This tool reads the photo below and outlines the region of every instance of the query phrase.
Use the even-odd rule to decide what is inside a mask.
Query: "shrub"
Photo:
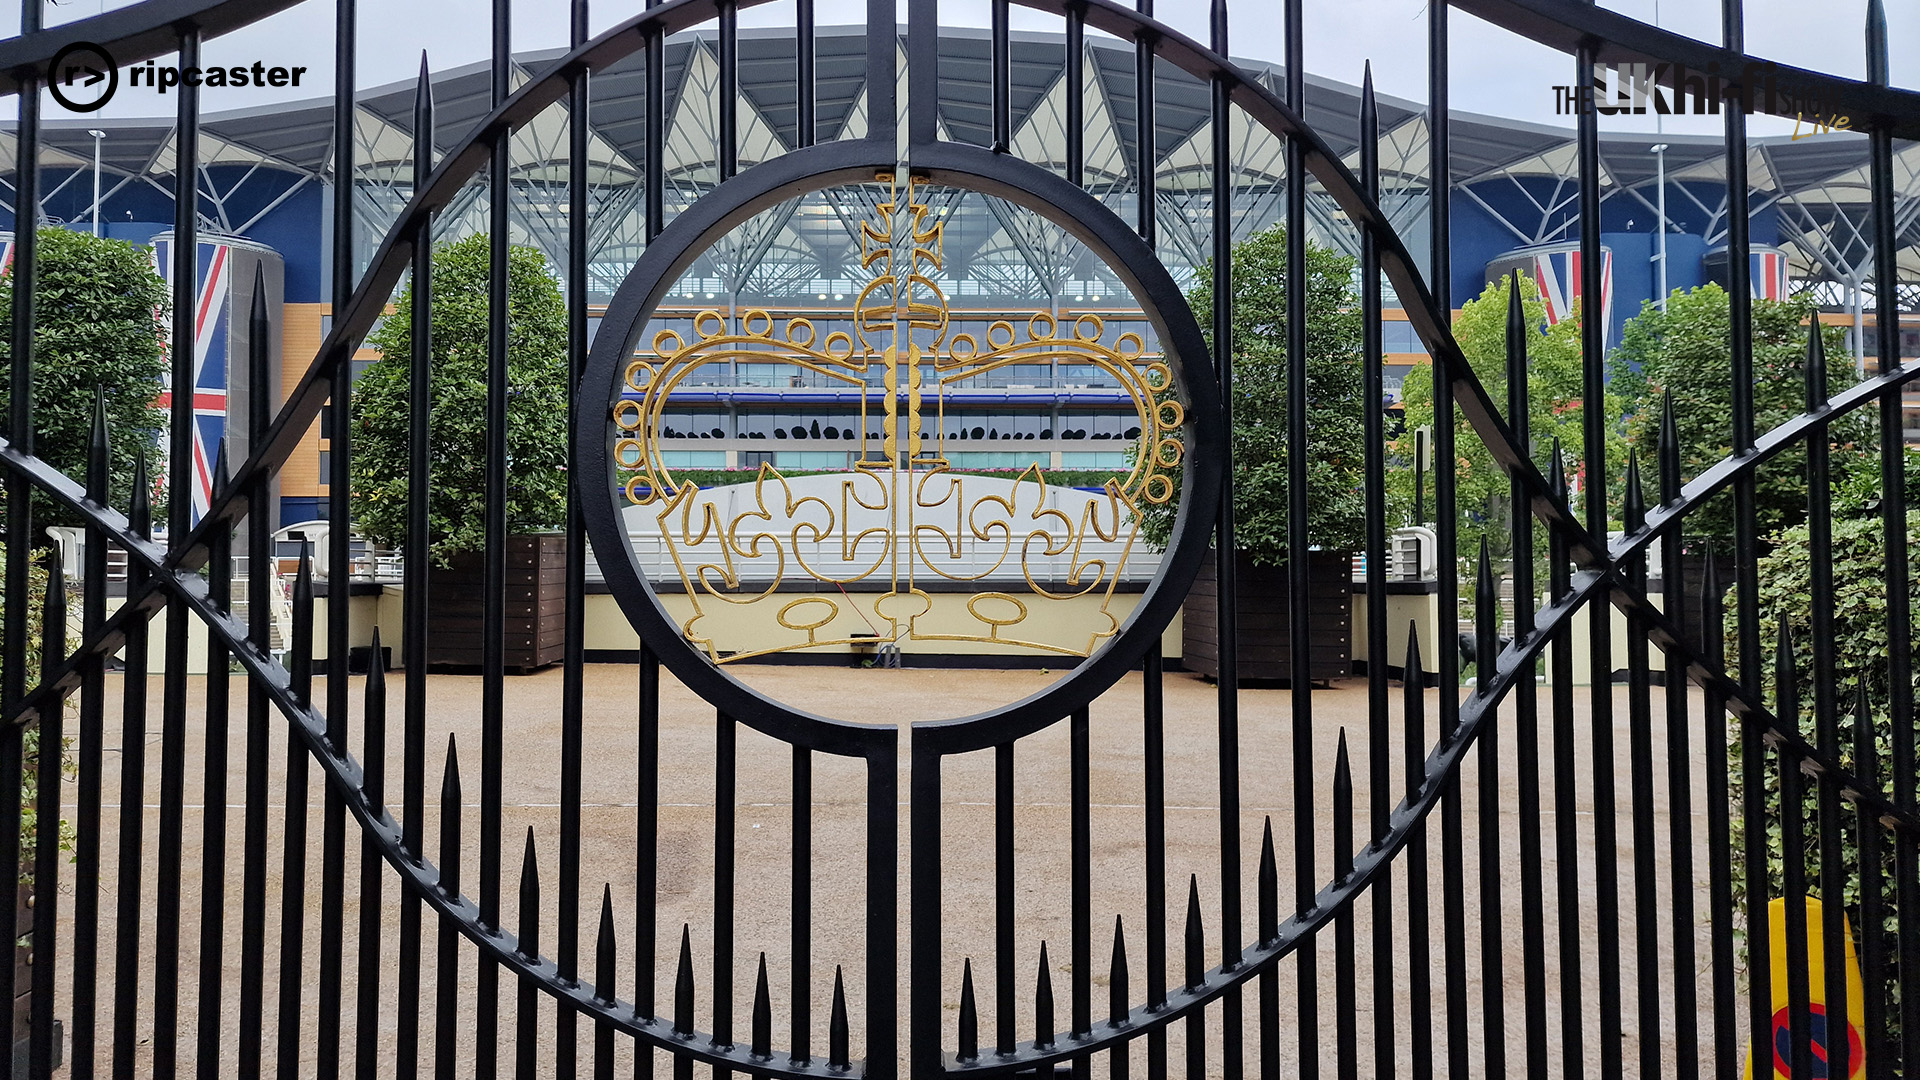
[[[50,226],[39,231],[34,304],[34,453],[72,478],[84,477],[98,391],[105,399],[111,436],[110,501],[123,509],[128,503],[135,460],[145,457],[151,475],[159,477],[160,441],[168,420],[164,411],[154,406],[167,370],[160,313],[169,301],[166,284],[153,269],[149,248]],[[10,270],[0,276],[0,355],[11,350],[14,276]],[[81,524],[78,518],[37,495],[34,510],[36,524]],[[10,381],[0,372],[0,427],[10,410]]]
[[[484,233],[437,247],[433,257],[429,519],[431,558],[445,566],[453,555],[485,548],[485,413],[489,318],[489,238]],[[558,282],[537,248],[515,245],[508,252],[508,527],[511,534],[555,528],[564,519],[567,489],[566,457],[569,414],[566,305]],[[407,498],[411,482],[408,445],[414,285],[410,282],[401,292],[395,309],[367,339],[382,355],[357,382],[352,403],[352,490],[357,528],[376,544],[399,547],[407,538]]]
[[[1235,245],[1233,255],[1234,429],[1232,433],[1236,543],[1259,565],[1284,563],[1288,547],[1287,302],[1285,228],[1277,225]],[[1361,317],[1351,258],[1309,241],[1307,245],[1307,314],[1309,543],[1330,550],[1355,550],[1362,544],[1364,529],[1364,409],[1381,407],[1365,400],[1361,356]],[[1142,536],[1163,548],[1169,542],[1178,505],[1142,507]],[[1210,270],[1203,268],[1188,299],[1212,346],[1213,297]],[[1175,469],[1168,475],[1177,488],[1181,480]]]

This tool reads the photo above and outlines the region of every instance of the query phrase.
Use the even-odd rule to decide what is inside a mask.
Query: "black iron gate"
[[[857,137],[817,138],[813,0],[797,0],[798,149],[738,170],[739,131],[720,109],[716,185],[670,223],[663,200],[663,43],[669,34],[718,21],[719,100],[736,95],[738,11],[731,0],[669,0],[590,38],[584,0],[572,4],[573,45],[533,80],[509,86],[507,0],[496,0],[492,111],[437,159],[423,65],[412,198],[356,281],[351,198],[334,200],[333,326],[307,374],[277,411],[257,396],[249,458],[221,458],[210,511],[192,525],[185,473],[193,405],[175,397],[165,544],[141,487],[125,512],[104,504],[109,433],[101,427],[85,477],[68,477],[35,456],[32,363],[11,365],[2,788],[20,783],[24,732],[77,755],[77,808],[62,807],[59,754],[39,754],[31,966],[0,965],[0,1001],[32,985],[30,1074],[45,1077],[68,1031],[73,1075],[496,1075],[511,1046],[517,1074],[1738,1075],[1751,1032],[1775,1032],[1771,993],[1747,991],[1743,971],[1770,972],[1769,858],[1784,874],[1784,895],[1842,897],[1817,926],[1827,956],[1841,955],[1850,917],[1864,975],[1858,990],[1837,962],[1810,1005],[1806,907],[1785,905],[1789,1003],[1779,1024],[1793,1075],[1898,1075],[1920,1060],[1920,849],[1901,392],[1919,367],[1886,331],[1869,378],[1831,397],[1815,334],[1805,365],[1807,411],[1763,433],[1755,429],[1747,260],[1732,258],[1731,446],[1727,460],[1683,478],[1670,421],[1657,446],[1657,497],[1648,498],[1637,462],[1611,479],[1604,456],[1527,445],[1525,326],[1509,332],[1509,401],[1491,401],[1449,333],[1447,183],[1431,188],[1433,266],[1418,267],[1380,209],[1370,95],[1357,176],[1302,121],[1301,0],[1288,4],[1284,94],[1227,61],[1227,9],[1204,44],[1111,0],[1022,3],[1065,20],[1069,85],[1078,85],[1089,27],[1136,44],[1137,162],[1156,162],[1156,73],[1204,84],[1212,102],[1208,155],[1213,208],[1233,199],[1232,134],[1243,121],[1284,137],[1290,230],[1289,438],[1309,448],[1304,245],[1308,184],[1332,197],[1362,236],[1369,400],[1379,401],[1381,274],[1435,360],[1438,563],[1455,568],[1456,415],[1512,479],[1512,644],[1497,646],[1500,606],[1483,552],[1475,682],[1464,695],[1452,644],[1416,641],[1405,657],[1389,657],[1382,417],[1368,410],[1366,643],[1368,805],[1357,821],[1347,735],[1317,727],[1310,686],[1297,680],[1282,778],[1252,774],[1236,679],[1234,560],[1219,560],[1221,676],[1208,748],[1218,840],[1184,884],[1169,866],[1169,748],[1159,639],[1216,536],[1231,551],[1232,305],[1204,333],[1156,253],[1154,198],[1129,222],[1086,190],[1081,116],[1069,95],[1063,169],[1009,155],[1008,0],[995,0],[990,38],[993,146],[944,137],[937,0],[911,0],[903,42],[891,0],[868,4],[866,130]],[[871,322],[871,371],[885,370],[886,444],[869,471],[915,482],[919,362],[900,364],[940,317],[914,290],[923,261],[939,259],[922,192],[954,187],[988,194],[1057,223],[1113,268],[1154,323],[1166,368],[1145,379],[1179,483],[1116,493],[1179,507],[1160,575],[1060,683],[1002,709],[958,720],[867,724],[827,720],[769,698],[703,653],[650,587],[621,527],[625,389],[649,385],[630,365],[661,294],[702,248],[757,213],[806,191],[875,183],[888,291]],[[245,620],[235,619],[233,535],[321,411],[331,410],[331,520],[347,521],[351,357],[408,270],[426,282],[435,216],[485,170],[495,310],[505,310],[509,138],[542,112],[585,114],[595,72],[642,55],[650,94],[643,176],[647,253],[631,268],[588,347],[585,124],[571,126],[567,290],[575,384],[558,810],[550,835],[529,827],[518,881],[506,864],[507,325],[495,319],[485,397],[488,607],[478,724],[478,842],[463,834],[464,776],[449,734],[436,810],[426,784],[442,732],[429,730],[426,483],[415,486],[406,572],[405,698],[391,768],[385,678],[377,670],[354,688],[347,603],[329,605],[322,671],[312,641],[316,605],[308,560],[284,664],[269,650],[273,552],[264,528],[248,532]],[[1814,567],[1811,664],[1783,645],[1773,679],[1763,652],[1755,476],[1790,449],[1804,448],[1812,551],[1831,521],[1827,429],[1843,415],[1877,406],[1885,553],[1885,672],[1835,669],[1831,570]],[[615,597],[641,637],[634,728],[634,875],[604,883],[596,918],[582,867],[587,538]],[[179,51],[289,6],[272,0],[166,0],[43,30],[38,0],[24,4],[24,34],[0,44],[0,79],[20,98],[15,207],[38,206],[39,93],[49,60],[75,41],[100,42],[123,63]],[[701,958],[684,928],[677,955],[662,954],[661,666],[716,709]],[[1572,0],[1465,0],[1452,5],[1571,54],[1578,85],[1599,61],[1745,71],[1739,0],[1726,0],[1721,47],[1674,35]],[[1793,73],[1868,136],[1879,326],[1897,326],[1893,140],[1920,137],[1920,97],[1891,88],[1879,0],[1867,19],[1870,79]],[[787,871],[776,880],[736,879],[743,732],[787,753]],[[1707,562],[1704,650],[1647,594],[1647,555],[1657,548],[1669,597],[1687,515],[1726,491],[1735,506],[1735,544]],[[69,642],[62,567],[52,565],[37,678],[28,657],[33,512],[39,498],[88,523],[80,640]],[[1138,748],[1138,866],[1095,878],[1094,735]],[[1066,792],[1066,860],[1020,873],[1015,770],[1059,764]],[[821,875],[815,769],[849,762],[860,807],[858,875]],[[1573,656],[1613,670],[1610,621],[1574,615],[1617,607],[1626,616],[1628,778],[1615,778],[1615,691],[1603,678],[1577,732]],[[190,278],[197,224],[198,92],[180,87],[175,248]],[[1600,296],[1600,167],[1595,116],[1579,118],[1585,295]],[[991,865],[991,945],[951,950],[951,882]],[[1049,964],[1047,944],[1025,939],[1025,878],[1064,879],[1065,966]],[[144,825],[149,622],[163,610],[157,831]],[[357,12],[337,7],[336,177],[350,175]],[[1726,109],[1730,247],[1748,249],[1745,114]],[[1447,177],[1447,5],[1433,5],[1432,173]],[[789,914],[777,942],[756,923],[743,928],[765,948],[749,989],[736,901],[784,890]],[[10,356],[29,355],[33,329],[35,233],[20,230]],[[110,658],[124,657],[117,825],[104,820]],[[1293,455],[1289,565],[1305,595],[1307,453]],[[426,350],[413,365],[412,475],[430,484]],[[197,865],[185,822],[188,737],[207,746]],[[1817,1070],[1810,1035],[1862,992],[1864,1041],[1827,1040]],[[977,834],[953,822],[943,783],[978,783],[992,792]],[[821,957],[813,928],[827,909],[852,912],[861,948]],[[1243,784],[1265,785],[1293,821],[1255,841]],[[1213,295],[1233,296],[1231,214],[1213,215]],[[229,763],[229,662],[245,680],[244,763]],[[1585,401],[1609,393],[1598,320],[1585,328]],[[212,662],[193,705],[183,656],[192,624],[205,627]],[[191,380],[190,297],[175,299],[175,386]],[[0,799],[0,865],[20,869],[20,805]],[[110,614],[103,588],[108,547],[127,552],[126,601]],[[1874,707],[1842,700],[1842,686],[1896,687],[1875,740]],[[319,767],[318,882],[308,881],[310,769]],[[1742,755],[1743,803],[1729,803],[1725,716]],[[1293,670],[1305,670],[1312,629],[1303,603],[1291,623]],[[1739,665],[1730,673],[1720,648],[1724,565]],[[1468,829],[1477,837],[1478,910],[1466,910]],[[1743,826],[1744,909],[1735,906],[1733,828]],[[1569,502],[1564,468],[1583,464],[1584,516]],[[902,759],[907,823],[905,920],[900,909]],[[349,544],[330,547],[329,580],[351,578]],[[431,301],[416,290],[413,340],[429,337]],[[1585,440],[1606,445],[1606,410],[1588,409]],[[70,866],[53,840],[69,815],[78,837]],[[242,806],[240,851],[228,851],[226,805]],[[1440,574],[1439,610],[1459,607],[1458,584]],[[1137,724],[1108,691],[1137,686]],[[1317,788],[1331,784],[1331,821],[1316,820]],[[1655,697],[1664,698],[1665,747],[1654,747]],[[1357,927],[1371,932],[1371,964],[1357,963]],[[1546,567],[1534,564],[1536,522],[1550,543]],[[766,958],[786,949],[783,994]],[[230,877],[240,880],[240,911],[223,906]],[[306,928],[307,894],[317,889],[319,927]],[[1811,676],[1814,701],[1796,701],[1799,671]],[[558,849],[544,879],[535,840]],[[462,879],[463,851],[478,851],[477,874]]]

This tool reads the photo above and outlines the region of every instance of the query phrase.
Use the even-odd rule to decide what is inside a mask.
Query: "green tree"
[[[50,226],[39,230],[34,293],[34,447],[36,455],[75,479],[84,477],[97,393],[104,396],[111,435],[110,495],[113,506],[127,506],[135,461],[144,458],[155,476],[167,414],[154,406],[167,368],[160,314],[169,300],[166,283],[153,270],[149,248]],[[11,366],[13,272],[0,273],[0,352]],[[50,499],[36,498],[35,524],[79,524],[78,518],[59,509]],[[11,408],[10,381],[0,376],[0,428],[6,424]]]
[[[1730,297],[1719,285],[1710,284],[1688,291],[1674,291],[1664,312],[1649,302],[1625,325],[1622,343],[1613,355],[1613,385],[1628,402],[1627,436],[1645,458],[1657,447],[1663,396],[1671,394],[1681,448],[1681,472],[1689,480],[1731,454],[1732,381],[1729,338]],[[1804,411],[1808,322],[1816,312],[1811,297],[1782,301],[1755,300],[1752,307],[1753,383],[1756,433],[1763,433]],[[1806,519],[1805,448],[1795,447],[1756,473],[1756,505],[1759,533],[1764,538]],[[1842,476],[1866,464],[1873,438],[1873,423],[1863,410],[1835,422],[1830,431],[1835,476]],[[1733,535],[1733,502],[1723,494],[1688,516],[1687,534],[1729,540]],[[1844,332],[1837,326],[1822,331],[1828,357],[1830,393],[1856,383],[1853,365],[1845,360]]]
[[[1285,561],[1288,543],[1287,336],[1286,231],[1277,225],[1236,244],[1233,251],[1234,453],[1236,541],[1260,565],[1277,565]],[[1312,545],[1331,550],[1357,550],[1364,533],[1364,409],[1380,406],[1365,400],[1361,356],[1361,316],[1353,275],[1354,259],[1311,242],[1307,244],[1308,501],[1312,511],[1307,534]],[[1203,268],[1187,299],[1212,345],[1213,294],[1211,268]],[[1142,535],[1155,544],[1167,544],[1177,506],[1148,507],[1143,512]]]
[[[1580,310],[1577,306],[1570,317],[1549,327],[1536,284],[1524,276],[1519,278],[1526,326],[1538,329],[1528,335],[1527,360],[1531,449],[1536,466],[1546,474],[1554,439],[1560,440],[1569,477],[1579,475],[1584,459]],[[1501,470],[1471,424],[1456,409],[1455,454],[1457,549],[1463,559],[1475,558],[1483,537],[1496,561],[1511,558],[1512,509],[1509,476]],[[1503,416],[1507,405],[1506,334],[1511,278],[1490,282],[1480,296],[1464,304],[1451,329],[1469,365]],[[1392,445],[1393,454],[1410,465],[1387,474],[1392,501],[1409,523],[1413,504],[1415,431],[1434,424],[1433,367],[1423,364],[1408,372],[1402,388],[1406,430]],[[1606,447],[1610,478],[1619,478],[1625,450],[1610,436]],[[1609,396],[1609,432],[1617,429],[1618,403]],[[1541,555],[1546,551],[1544,528],[1535,531]],[[1433,478],[1428,477],[1427,507],[1432,514]]]
[[[483,233],[437,247],[432,271],[430,551],[435,562],[445,566],[452,555],[485,548],[485,412],[489,317],[489,238]],[[508,525],[510,533],[556,528],[565,514],[567,429],[569,421],[566,306],[557,280],[537,248],[515,245],[508,252]],[[352,405],[352,488],[356,526],[375,543],[397,546],[406,540],[410,482],[408,442],[414,289],[411,281],[401,292],[395,309],[367,339],[382,355],[357,382]]]

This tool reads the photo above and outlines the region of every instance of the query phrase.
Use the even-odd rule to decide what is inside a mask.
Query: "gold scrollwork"
[[[747,311],[735,322],[718,310],[701,310],[692,321],[692,341],[669,329],[653,336],[653,358],[635,358],[624,371],[624,394],[611,411],[622,493],[632,505],[650,507],[665,550],[693,605],[682,633],[719,663],[788,650],[884,641],[974,641],[1085,656],[1118,631],[1120,619],[1111,604],[1138,531],[1137,507],[1169,502],[1176,492],[1169,473],[1183,461],[1185,412],[1169,365],[1147,355],[1139,333],[1121,333],[1109,344],[1107,322],[1090,313],[1063,322],[1047,310],[1030,314],[1022,336],[1010,320],[996,320],[981,334],[952,332],[947,299],[931,277],[944,265],[943,224],[920,199],[913,180],[902,197],[897,185],[860,229],[861,266],[873,276],[854,298],[852,330],[820,334],[809,318],[778,320],[762,308]],[[770,464],[752,480],[750,508],[726,513],[693,484],[676,480],[659,445],[662,413],[677,388],[702,366],[776,362],[860,393],[861,420],[855,469],[832,483],[831,495],[802,494]],[[1051,495],[1044,470],[1032,465],[1013,482],[953,473],[946,460],[945,406],[950,393],[994,370],[1016,364],[1068,364],[1097,367],[1125,391],[1140,426],[1132,463],[1093,497]],[[795,636],[770,647],[728,652],[708,629],[708,603],[746,607],[774,601],[788,575],[841,589],[840,599],[808,594],[779,604],[772,621]],[[1029,592],[977,591],[963,605],[970,623],[949,608],[939,615],[923,581],[1006,581],[1012,572]],[[1040,607],[1090,595],[1102,600],[1090,623],[1039,619]],[[877,440],[866,420],[878,413]],[[853,638],[848,623],[870,631]]]

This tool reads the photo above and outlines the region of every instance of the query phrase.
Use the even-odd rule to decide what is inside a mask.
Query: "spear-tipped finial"
[[[614,1000],[614,981],[616,977],[616,941],[610,883],[603,883],[603,901],[596,946],[596,967],[594,991],[594,1001],[604,1004]]]
[[[1637,457],[1637,447],[1629,450],[1624,482],[1623,503],[1623,521],[1629,531],[1637,529],[1644,524],[1645,502],[1641,475]]]
[[[1054,1015],[1054,1001],[1047,943],[1042,939],[1040,946],[1035,995],[1035,1048],[1043,1049],[1054,1045],[1056,1030]]]
[[[1478,556],[1476,586],[1475,679],[1476,693],[1486,693],[1490,689],[1499,645],[1497,634],[1500,620],[1500,609],[1491,564],[1488,538],[1482,535]]]
[[[771,1059],[771,1010],[766,957],[765,951],[760,951],[751,1017],[751,1036],[750,1053],[753,1057],[764,1060]]]
[[[148,476],[145,454],[136,456],[133,475],[130,510],[128,517],[130,531],[143,538],[149,538],[151,530],[151,487]]]
[[[1277,861],[1274,849],[1271,817],[1265,818],[1257,875],[1259,933],[1262,944],[1270,943],[1278,937],[1279,908],[1277,886]]]
[[[1553,440],[1550,458],[1548,484],[1550,489],[1563,505],[1567,503],[1568,493],[1564,462],[1564,453],[1560,439],[1556,436]]]
[[[694,980],[690,938],[690,925],[683,923],[683,933],[680,947],[675,986],[673,1028],[675,1034],[685,1036],[693,1034]]]
[[[1882,0],[1868,0],[1866,16],[1865,38],[1867,55],[1868,81],[1879,86],[1890,86],[1890,58],[1889,39],[1886,14]]]
[[[961,1061],[972,1061],[978,1058],[978,1031],[977,1008],[970,958],[963,959],[963,974],[957,1026],[957,1058]]]
[[[1659,438],[1659,454],[1662,503],[1670,503],[1679,499],[1683,483],[1681,469],[1679,435],[1670,389],[1663,394],[1662,414]]]
[[[1823,408],[1827,404],[1829,375],[1821,326],[1817,318],[1810,321],[1805,368],[1806,409],[1810,412]]]
[[[90,434],[86,484],[88,496],[103,505],[108,498],[110,447],[106,399],[104,388],[96,386],[93,420]]]
[[[1125,1024],[1130,1013],[1129,972],[1124,935],[1123,917],[1116,914],[1109,979],[1110,1003],[1110,1022],[1116,1027]]]
[[[1204,956],[1204,934],[1197,883],[1197,875],[1190,875],[1190,889],[1185,928],[1185,957],[1186,979],[1188,987],[1197,987],[1204,982],[1205,961]]]

